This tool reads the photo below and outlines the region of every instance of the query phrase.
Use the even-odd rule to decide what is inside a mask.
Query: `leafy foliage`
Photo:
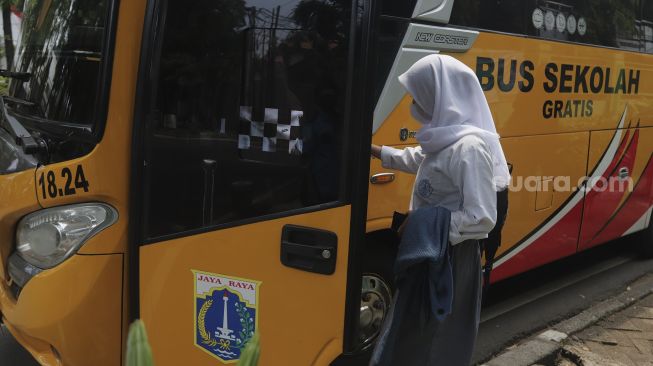
[[[129,331],[127,342],[126,363],[125,361],[126,366],[153,366],[153,361],[151,349],[148,342],[146,329],[144,324],[139,318],[131,324]]]
[[[254,366],[258,365],[259,358],[260,354],[260,337],[258,332],[253,335],[253,336],[242,351],[239,362],[238,361],[238,366]]]
[[[239,338],[237,341],[237,347],[241,348],[245,347],[254,335],[254,326],[253,319],[250,315],[247,307],[237,302],[235,306],[237,312],[239,316],[242,329],[239,333]]]

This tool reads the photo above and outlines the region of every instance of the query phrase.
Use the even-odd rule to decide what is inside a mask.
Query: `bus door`
[[[350,1],[328,2],[289,1],[278,7],[260,1],[164,0],[150,2],[144,40],[139,95],[142,110],[136,112],[135,154],[140,146],[143,159],[134,163],[140,179],[141,230],[138,241],[139,315],[144,320],[157,365],[207,365],[236,362],[254,333],[261,333],[262,364],[293,365],[327,364],[342,352],[352,204],[352,168],[357,162],[351,148],[363,146],[356,140],[361,131],[347,118],[347,98],[350,82]]]

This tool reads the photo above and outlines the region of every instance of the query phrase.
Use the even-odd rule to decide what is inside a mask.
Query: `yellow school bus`
[[[247,0],[24,0],[16,6],[22,20],[13,65],[0,73],[11,80],[8,95],[2,97],[0,139],[0,313],[3,325],[42,365],[122,365],[128,323],[139,317],[146,323],[156,365],[234,364],[255,332],[261,333],[261,365],[362,365],[378,334],[392,297],[392,259],[397,240],[391,229],[393,211],[407,211],[413,177],[382,168],[379,160],[369,158],[369,142],[397,147],[414,146],[418,123],[410,118],[408,97],[396,78],[421,56],[448,53],[475,69],[491,108],[513,174],[507,222],[491,276],[496,281],[631,233],[640,232],[643,252],[653,252],[650,221],[653,181],[653,1],[514,0],[492,1],[455,0],[301,0],[279,1]]]

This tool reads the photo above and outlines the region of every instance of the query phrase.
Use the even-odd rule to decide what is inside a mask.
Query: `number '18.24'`
[[[61,176],[57,177],[54,171],[42,172],[38,180],[38,184],[41,189],[41,192],[43,199],[74,195],[77,193],[77,189],[82,189],[86,192],[88,192],[89,184],[85,177],[82,166],[77,165],[73,180],[73,173],[67,166],[61,170]]]

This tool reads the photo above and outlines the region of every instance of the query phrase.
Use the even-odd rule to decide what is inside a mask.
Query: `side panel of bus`
[[[387,91],[399,85],[393,80],[414,61],[430,53],[446,53],[461,60],[476,72],[488,100],[513,175],[508,216],[492,279],[496,281],[647,227],[652,199],[649,161],[653,148],[649,130],[653,122],[653,56],[649,54],[560,42],[438,25],[412,24],[402,26],[395,19],[388,19],[386,30],[388,39],[397,34],[405,34],[384,85],[376,110],[373,142],[398,147],[415,145],[414,133],[420,126],[410,116],[408,95],[398,98]],[[393,210],[405,210],[410,193],[411,176],[396,174],[395,182],[384,185],[370,185],[368,232],[383,229]],[[373,159],[371,175],[390,172]],[[602,192],[602,181],[616,185],[615,190]],[[458,44],[435,43],[439,34],[442,39],[455,40]],[[631,182],[630,187],[618,183]]]
[[[577,245],[580,250],[622,236],[643,216],[651,205],[650,182],[642,173],[653,148],[642,127],[652,125],[650,100],[653,96],[653,88],[645,80],[653,80],[653,66],[650,55],[481,32],[476,43],[461,59],[475,70],[486,93],[508,160],[514,166],[508,219],[504,231],[504,240],[498,254],[493,277],[495,281],[574,253]],[[628,195],[628,188],[619,184],[619,170],[640,189],[636,195]],[[544,142],[557,135],[569,137],[584,136],[578,141],[558,145]],[[619,210],[626,201],[627,194],[631,204],[638,207],[632,217]],[[608,75],[613,74],[611,81],[606,75],[598,89],[599,77],[582,77],[583,72]],[[570,250],[563,250],[554,244],[562,240],[572,245]],[[570,168],[576,164],[573,174],[559,174],[561,167]],[[539,181],[543,184],[534,190],[528,182]],[[513,150],[513,141],[521,141],[522,147]],[[531,169],[544,163],[549,166],[545,169]],[[523,209],[524,202],[535,206],[531,209]],[[544,141],[540,147],[527,141]],[[527,171],[522,171],[519,165],[528,165]],[[545,197],[547,202],[541,202],[540,196]],[[553,204],[547,203],[552,195]],[[543,195],[542,188],[549,192]]]

